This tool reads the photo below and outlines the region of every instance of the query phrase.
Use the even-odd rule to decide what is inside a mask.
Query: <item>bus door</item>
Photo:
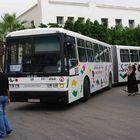
[[[68,80],[69,80],[68,88],[69,98],[69,102],[75,101],[76,100],[80,98],[81,98],[82,94],[81,93],[79,72],[78,62],[76,50],[76,45],[71,41],[67,41],[65,45],[66,49],[66,51],[65,52],[67,57],[66,58],[66,66],[68,70],[69,76]]]

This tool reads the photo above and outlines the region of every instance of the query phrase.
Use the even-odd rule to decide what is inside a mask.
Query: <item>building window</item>
[[[57,17],[57,24],[62,24],[60,25],[64,24],[64,17],[58,16]]]
[[[115,19],[115,22],[116,26],[122,26],[122,19]]]
[[[74,17],[68,17],[67,19],[73,22],[74,22]]]
[[[129,24],[130,29],[131,28],[134,28],[135,26],[135,21],[133,20],[128,20]]]
[[[108,27],[108,19],[106,18],[101,18],[101,24],[107,27]]]
[[[35,28],[35,24],[33,19],[30,23],[31,23],[31,27],[34,28]]]
[[[83,17],[78,17],[78,21],[79,20],[84,22],[85,20],[85,18]]]

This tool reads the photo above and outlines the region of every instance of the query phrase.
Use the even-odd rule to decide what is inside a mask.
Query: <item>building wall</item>
[[[31,27],[31,22],[33,21],[36,27],[37,26],[41,23],[42,23],[42,14],[41,9],[39,4],[34,5],[31,9],[30,9],[18,17],[19,20],[22,21],[26,21],[28,22],[24,25],[27,27]]]
[[[75,22],[79,17],[81,17],[85,18],[85,20],[89,18],[92,21],[98,20],[99,23],[101,23],[101,18],[107,18],[108,20],[108,27],[114,27],[115,25],[115,19],[120,19],[122,20],[122,24],[124,27],[126,26],[130,27],[129,26],[128,20],[134,20],[135,25],[136,27],[139,23],[140,25],[140,8],[129,7],[117,6],[100,4],[96,4],[96,3],[83,0],[76,1],[72,0],[38,0],[38,4],[33,8],[29,10],[20,16],[19,19],[21,20],[25,19],[30,21],[33,20],[35,21],[35,25],[37,26],[41,23],[47,24],[50,23],[57,23],[57,16],[63,17],[64,19],[64,24],[68,17],[74,17]]]
[[[74,2],[73,0],[72,4],[69,0],[66,1],[62,0],[61,1],[55,0],[41,0],[42,4],[43,21],[44,23],[48,23],[53,22],[51,23],[56,23],[56,17],[58,16],[62,16],[64,17],[64,21],[68,20],[67,19],[67,17],[74,17],[76,21],[78,17],[85,17],[86,20],[89,16],[90,17],[89,3],[87,2]]]

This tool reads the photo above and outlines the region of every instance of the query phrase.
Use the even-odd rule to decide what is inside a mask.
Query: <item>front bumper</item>
[[[46,92],[42,91],[44,92],[40,91],[41,92],[35,91],[28,91],[24,92],[26,91],[22,92],[24,91],[12,92],[14,91],[10,92],[10,97],[12,102],[28,102],[30,100],[40,100],[40,102],[59,102],[68,103],[68,91],[44,91]]]

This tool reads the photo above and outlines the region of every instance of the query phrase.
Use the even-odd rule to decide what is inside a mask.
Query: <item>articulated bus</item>
[[[81,99],[85,101],[89,98],[90,94],[103,88],[107,87],[111,88],[113,80],[113,61],[112,57],[111,46],[105,43],[77,33],[60,28],[38,28],[34,29],[29,29],[18,31],[12,32],[7,35],[6,42],[5,70],[8,75],[10,88],[11,98],[12,101],[25,102],[44,102],[46,101],[51,102],[56,101],[60,102],[69,103],[73,102],[79,99]]]
[[[125,73],[126,73],[128,68],[128,64],[136,65],[136,78],[139,82],[140,80],[140,47],[136,46],[128,46],[116,45],[111,47],[112,48],[113,64],[113,71],[114,83],[122,83],[127,81],[127,76],[124,80],[123,77]]]

